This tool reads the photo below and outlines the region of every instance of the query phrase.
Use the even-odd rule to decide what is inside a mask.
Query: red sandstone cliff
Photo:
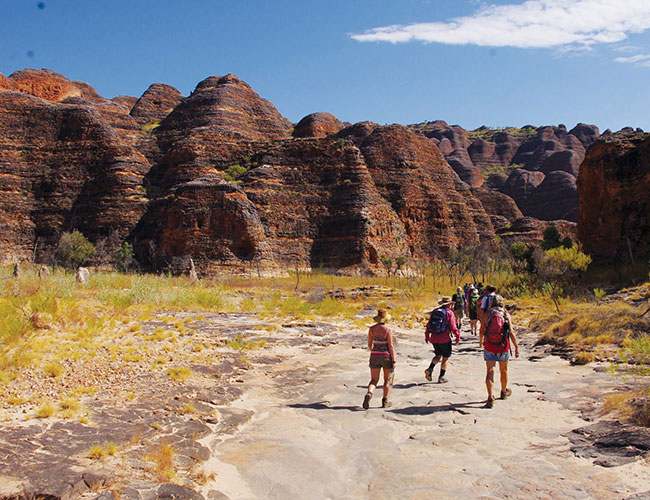
[[[168,85],[154,84],[138,99],[122,96],[106,100],[85,83],[69,81],[55,72],[27,70],[0,79],[0,224],[0,258],[5,261],[29,256],[38,242],[37,258],[43,258],[56,244],[61,233],[77,228],[95,242],[115,233],[134,242],[140,262],[156,270],[191,256],[204,274],[218,269],[324,267],[352,271],[378,268],[380,255],[429,259],[443,257],[450,248],[476,244],[496,245],[495,225],[500,231],[525,219],[509,197],[491,190],[472,190],[463,179],[478,187],[484,181],[466,150],[471,144],[461,127],[445,128],[432,140],[401,126],[381,126],[366,121],[349,127],[327,113],[310,114],[295,127],[246,83],[232,75],[205,78],[187,98]],[[475,144],[472,155],[512,155],[513,148],[507,136],[494,149],[488,144]],[[459,178],[440,151],[468,164],[467,177]],[[534,238],[540,229],[532,219],[509,235]],[[590,129],[581,128],[580,138],[590,141]]]
[[[628,261],[636,254],[647,257],[650,247],[650,135],[629,130],[618,134],[605,135],[589,149],[578,178],[579,208],[578,233],[586,252],[596,256]]]

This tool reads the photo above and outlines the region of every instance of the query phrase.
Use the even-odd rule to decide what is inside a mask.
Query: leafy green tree
[[[550,294],[559,316],[560,312],[558,300],[563,294],[567,287],[573,286],[582,272],[584,272],[592,261],[591,257],[581,251],[580,245],[575,244],[570,248],[566,248],[562,246],[548,250],[543,254],[537,263],[537,268],[539,275],[549,286]]]
[[[95,248],[81,232],[75,230],[71,233],[64,233],[60,239],[55,253],[55,257],[58,264],[68,269],[76,269],[80,266],[87,263],[93,259],[96,252]]]
[[[558,230],[555,226],[549,226],[543,230],[543,240],[541,246],[543,250],[549,250],[561,246],[561,236]]]
[[[537,247],[534,245],[528,244],[528,245],[522,242],[516,242],[511,245],[510,249],[510,253],[512,260],[512,265],[513,271],[517,274],[525,273],[532,274],[536,272],[535,264],[533,256]]]

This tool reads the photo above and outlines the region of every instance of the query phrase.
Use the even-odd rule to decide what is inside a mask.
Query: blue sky
[[[260,95],[272,101],[282,114],[294,122],[313,111],[328,111],[349,122],[368,120],[384,123],[411,123],[439,119],[471,129],[485,124],[492,127],[533,125],[591,123],[616,130],[628,125],[650,131],[650,0],[506,0],[485,2],[472,0],[95,0],[0,0],[0,72],[6,76],[21,68],[47,68],[90,84],[107,98],[122,94],[140,96],[152,82],[168,83],[188,95],[203,77],[233,73],[248,82]]]

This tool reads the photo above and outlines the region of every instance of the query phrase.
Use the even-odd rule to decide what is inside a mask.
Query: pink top
[[[372,340],[371,356],[381,356],[390,357],[390,351],[388,341],[389,328],[382,324],[375,324],[369,328]]]
[[[448,343],[451,339],[451,333],[456,337],[456,341],[460,341],[460,333],[457,327],[456,322],[455,316],[451,308],[445,308],[447,316],[447,328],[446,332],[437,334],[431,334],[427,331],[428,338],[426,340],[431,343]]]

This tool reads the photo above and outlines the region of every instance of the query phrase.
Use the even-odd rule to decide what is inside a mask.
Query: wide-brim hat
[[[377,310],[377,314],[373,317],[373,321],[377,322],[378,323],[385,323],[391,319],[391,315],[386,311],[382,309]]]
[[[424,312],[425,315],[429,315],[431,314],[437,309],[444,306],[449,305],[455,304],[455,302],[448,296],[443,296],[438,302],[438,306],[432,310],[428,310]]]
[[[450,305],[455,303],[450,296],[444,296],[438,301],[438,305],[441,306]]]

